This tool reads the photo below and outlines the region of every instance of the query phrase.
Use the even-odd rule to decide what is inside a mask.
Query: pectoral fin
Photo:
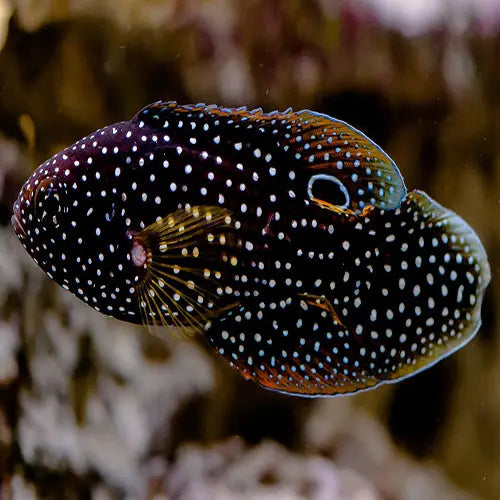
[[[201,330],[209,318],[218,313],[229,305],[221,292],[221,284],[228,269],[238,264],[237,246],[231,214],[226,210],[218,207],[200,206],[177,211],[159,220],[133,236],[135,248],[139,259],[144,251],[146,272],[143,279],[137,284],[136,288],[144,323],[168,325],[178,327],[185,333]]]

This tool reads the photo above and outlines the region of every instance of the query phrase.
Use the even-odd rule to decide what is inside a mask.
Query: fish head
[[[102,151],[112,150],[122,143],[122,138],[113,136],[114,127],[107,127],[100,139],[96,139],[96,133],[81,140],[52,157],[37,168],[23,186],[13,207],[12,225],[17,236],[28,253],[49,277],[96,309],[114,316],[130,315],[127,320],[134,322],[137,311],[136,302],[132,297],[134,290],[134,282],[139,281],[146,271],[147,264],[134,238],[130,220],[125,210],[125,181],[117,175],[124,160],[122,152],[115,149],[116,154],[108,156]]]
[[[22,187],[13,206],[12,225],[17,236],[25,248],[35,261],[39,263],[45,262],[49,263],[47,257],[57,248],[61,249],[60,241],[65,241],[62,237],[62,228],[68,216],[69,208],[69,202],[67,192],[67,182],[58,174],[42,165],[35,171]]]

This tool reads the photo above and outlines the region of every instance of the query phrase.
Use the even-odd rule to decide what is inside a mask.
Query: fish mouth
[[[18,212],[14,208],[14,212],[11,218],[11,222],[13,227],[16,234],[19,238],[26,238],[27,236],[24,228],[19,216],[16,212]]]

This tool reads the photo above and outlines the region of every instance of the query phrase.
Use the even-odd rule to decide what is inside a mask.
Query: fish
[[[304,398],[350,394],[415,375],[461,348],[474,337],[481,325],[481,304],[491,276],[487,256],[478,236],[464,220],[420,190],[408,192],[398,166],[377,144],[348,123],[311,110],[272,112],[201,104],[187,105],[160,101],[143,108],[132,119],[101,128],[43,162],[25,183],[13,208],[12,224],[21,244],[48,276],[97,311],[117,319],[138,324],[164,326],[189,336],[200,336],[239,374],[267,389]]]

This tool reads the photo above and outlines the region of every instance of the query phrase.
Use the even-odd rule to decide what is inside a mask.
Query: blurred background
[[[500,2],[496,0],[342,0],[245,0],[0,0],[0,498],[137,499],[460,499],[500,499],[500,291],[497,280],[500,262]],[[160,99],[273,109],[310,108],[350,122],[380,144],[398,163],[409,189],[420,188],[467,220],[479,234],[489,254],[493,277],[483,308],[483,328],[468,346],[431,369],[404,382],[350,397],[308,401],[268,392],[238,378],[199,343],[152,336],[146,330],[104,318],[52,283],[23,252],[10,227],[11,206],[21,185],[40,162],[94,129],[129,118],[144,105]]]

